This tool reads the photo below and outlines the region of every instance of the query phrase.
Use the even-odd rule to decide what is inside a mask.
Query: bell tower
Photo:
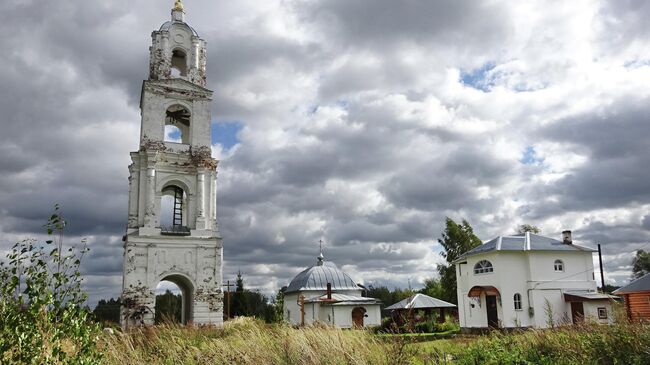
[[[153,324],[155,312],[155,290],[160,281],[171,281],[181,289],[183,299],[182,318],[183,323],[222,325],[222,241],[216,219],[216,170],[218,161],[211,157],[211,103],[212,91],[206,88],[206,43],[185,21],[185,13],[181,0],[176,0],[171,12],[171,20],[164,23],[158,31],[153,31],[150,52],[149,78],[143,82],[140,102],[141,116],[140,143],[139,150],[131,153],[127,233],[124,237],[124,262],[121,317],[122,327]]]

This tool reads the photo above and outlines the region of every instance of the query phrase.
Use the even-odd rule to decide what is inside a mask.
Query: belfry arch
[[[139,148],[130,154],[132,162],[129,168],[129,195],[127,232],[124,238],[124,267],[122,297],[121,323],[123,328],[154,324],[157,286],[162,281],[172,282],[182,291],[182,318],[184,323],[222,325],[223,319],[222,266],[223,245],[216,218],[216,172],[218,161],[211,157],[211,109],[212,91],[206,88],[205,42],[185,21],[185,14],[181,0],[176,0],[170,20],[152,33],[149,78],[143,82],[141,97],[141,128]],[[167,140],[166,126],[177,128],[178,134],[173,141]],[[170,73],[171,68],[178,69],[179,74],[175,76]]]

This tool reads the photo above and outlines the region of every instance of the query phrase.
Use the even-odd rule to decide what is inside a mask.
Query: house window
[[[599,307],[598,309],[597,307],[598,314],[598,318],[601,319],[606,319],[608,318],[607,313],[607,309],[604,307]]]
[[[522,310],[522,307],[521,294],[517,293],[515,294],[514,295],[514,309],[517,310]]]
[[[564,270],[564,265],[562,260],[557,259],[554,263],[554,270],[557,272],[563,272]]]
[[[493,272],[493,267],[491,263],[489,261],[485,260],[480,260],[482,261],[477,262],[474,267],[474,274],[480,274]]]

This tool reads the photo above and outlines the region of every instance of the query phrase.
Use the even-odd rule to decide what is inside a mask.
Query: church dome
[[[356,283],[352,280],[350,276],[340,269],[334,264],[330,262],[323,262],[322,256],[319,256],[319,260],[317,265],[308,268],[298,274],[290,283],[285,293],[301,291],[323,291],[327,290],[327,283],[330,283],[333,291],[350,290],[360,290]]]

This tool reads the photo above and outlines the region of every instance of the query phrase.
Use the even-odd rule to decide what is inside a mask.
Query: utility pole
[[[226,284],[223,284],[224,287],[227,287],[226,298],[227,296],[227,319],[230,319],[231,304],[231,300],[229,299],[231,298],[230,291],[230,287],[236,285],[230,283],[229,279]]]
[[[604,294],[605,290],[605,287],[604,276],[602,259],[601,244],[598,244],[599,266],[600,265],[601,285],[601,290]]]

